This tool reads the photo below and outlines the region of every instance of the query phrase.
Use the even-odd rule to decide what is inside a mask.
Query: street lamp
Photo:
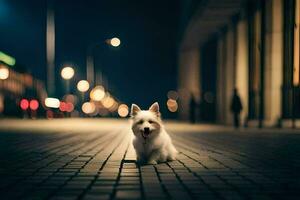
[[[121,43],[120,39],[116,37],[113,38],[109,40],[111,41],[109,42],[111,46],[116,47],[118,47]]]
[[[61,75],[63,79],[67,80],[71,79],[74,75],[74,69],[72,67],[66,66],[68,67],[64,67],[61,71]]]
[[[90,87],[89,82],[85,80],[81,80],[77,83],[77,87],[78,91],[82,92],[83,93],[87,91],[88,91],[89,87]]]
[[[70,89],[69,86],[70,88],[69,84],[69,80],[73,77],[75,73],[73,68],[69,66],[64,67],[61,71],[61,74],[62,78],[66,80],[66,84],[67,92],[68,94]]]
[[[87,49],[86,68],[87,80],[89,81],[90,85],[94,86],[95,85],[94,80],[95,74],[94,57],[94,53],[93,55],[94,49],[98,46],[103,44],[93,44],[88,47]],[[105,40],[105,43],[115,48],[120,46],[121,42],[121,41],[119,38],[115,37],[110,39]]]
[[[89,90],[89,88],[90,86],[88,81],[84,80],[80,80],[77,84],[77,88],[79,92],[80,90],[82,103],[84,101],[85,95],[84,93]]]
[[[90,94],[90,98],[94,101],[101,101],[105,96],[105,91],[104,87],[100,86],[97,86],[91,90]]]

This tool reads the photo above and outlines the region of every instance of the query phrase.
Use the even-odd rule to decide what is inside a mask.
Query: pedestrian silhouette
[[[193,94],[191,94],[191,96],[189,104],[189,111],[190,123],[194,123],[192,124],[196,123],[196,111],[197,103]]]
[[[230,107],[232,114],[233,112],[234,118],[234,124],[235,128],[238,128],[240,125],[240,114],[242,110],[242,105],[241,100],[238,94],[238,90],[235,88],[233,92],[232,100],[231,103],[231,107]]]

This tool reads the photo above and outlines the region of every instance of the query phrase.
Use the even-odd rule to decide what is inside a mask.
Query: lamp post
[[[89,82],[86,80],[80,80],[77,84],[77,88],[80,93],[81,93],[81,98],[83,103],[84,101],[85,95],[83,94],[89,90],[90,86]]]
[[[93,55],[94,49],[98,46],[103,44],[92,44],[94,45],[90,45],[87,49],[86,67],[86,69],[87,79],[91,86],[95,86],[95,72],[94,57],[94,53]],[[119,38],[115,37],[110,39],[105,40],[105,43],[111,46],[116,48],[120,46],[121,45],[121,41]],[[101,79],[102,81],[102,76]]]
[[[61,74],[62,78],[66,80],[66,85],[67,93],[71,92],[70,91],[70,82],[69,82],[72,77],[73,77],[75,73],[73,68],[69,66],[64,67],[61,71]]]

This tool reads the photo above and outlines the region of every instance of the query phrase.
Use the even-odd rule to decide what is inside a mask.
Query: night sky
[[[94,51],[96,68],[101,69],[107,81],[105,86],[120,100],[129,104],[134,102],[144,107],[149,106],[154,100],[165,104],[167,90],[176,89],[176,48],[178,33],[179,9],[178,1],[166,1],[156,0],[150,1],[132,0],[128,1],[120,0],[101,1],[83,0],[73,1],[69,0],[57,1],[55,2],[56,32],[56,90],[58,98],[64,94],[64,84],[60,77],[60,70],[64,64],[72,64],[75,68],[76,74],[72,84],[75,88],[77,80],[86,78],[85,72],[87,47],[92,44],[100,44]],[[24,67],[39,79],[46,80],[46,0],[0,0],[0,50],[14,56],[17,60],[17,64]],[[118,49],[114,49],[102,43],[106,38],[120,37],[122,44]],[[161,105],[162,111],[166,110],[165,105]]]

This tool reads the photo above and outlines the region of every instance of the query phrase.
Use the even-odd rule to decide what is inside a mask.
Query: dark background
[[[129,104],[134,102],[145,108],[155,101],[160,101],[163,112],[167,114],[165,103],[167,99],[166,95],[169,90],[176,89],[176,58],[179,14],[179,1],[142,1],[134,0],[130,1],[116,0],[105,1],[87,0],[72,1],[68,0],[59,1],[55,2],[56,41],[56,93],[59,98],[64,94],[63,82],[60,76],[60,71],[63,65],[69,63],[75,67],[75,76],[72,85],[75,90],[76,80],[86,79],[85,71],[86,67],[86,52],[89,45],[94,44],[102,44],[94,50],[96,68],[101,69],[107,81],[106,87],[120,100]],[[16,58],[18,66],[30,72],[36,77],[46,82],[46,18],[47,0],[41,0],[0,0],[0,49]],[[104,44],[105,38],[119,37],[122,43],[118,49],[114,49]]]

